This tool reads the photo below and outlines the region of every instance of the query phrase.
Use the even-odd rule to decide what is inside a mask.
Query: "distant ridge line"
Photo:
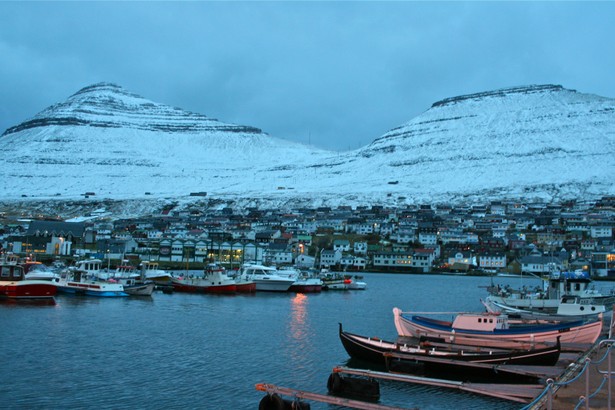
[[[446,98],[432,104],[432,108],[448,105],[467,100],[488,97],[504,97],[509,94],[526,94],[547,91],[562,91],[565,89],[560,85],[547,84],[545,85],[534,85],[514,87],[507,88],[464,95]],[[568,90],[572,92],[576,92],[576,90]]]

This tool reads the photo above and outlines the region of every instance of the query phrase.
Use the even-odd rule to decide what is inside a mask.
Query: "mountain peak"
[[[201,114],[194,113],[166,105],[153,102],[127,90],[116,84],[105,82],[101,82],[83,88],[72,95],[65,101],[51,106],[37,114],[31,119],[7,129],[2,136],[33,128],[53,126],[84,126],[108,128],[122,128],[169,132],[190,133],[215,130],[229,132],[247,134],[262,134],[261,130],[255,127],[227,124]]]
[[[134,93],[128,91],[123,88],[119,85],[114,83],[106,82],[101,82],[84,87],[69,97],[71,99],[87,96],[104,94],[122,96],[138,99],[144,99],[143,97]]]

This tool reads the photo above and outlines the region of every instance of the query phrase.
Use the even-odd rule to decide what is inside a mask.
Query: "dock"
[[[579,409],[594,410],[609,410],[613,409],[612,384],[613,375],[612,356],[615,349],[614,325],[611,321],[611,332],[593,345],[570,345],[563,349],[557,366],[517,366],[501,365],[514,373],[536,375],[545,383],[524,384],[475,383],[418,376],[404,373],[385,372],[339,366],[333,368],[331,375],[345,375],[374,380],[387,380],[452,389],[524,404],[523,410]],[[401,408],[345,398],[330,394],[320,394],[262,383],[258,383],[255,388],[270,395],[282,395],[289,396],[294,400],[310,400],[358,409],[373,410],[402,410]]]
[[[334,373],[348,374],[386,380],[390,380],[416,384],[426,385],[446,388],[481,394],[488,396],[500,398],[522,403],[528,403],[544,389],[544,385],[538,384],[513,384],[471,383],[417,376],[405,374],[382,372],[376,371],[357,369],[340,366],[333,369]]]
[[[357,400],[353,400],[340,397],[332,396],[277,386],[270,384],[260,383],[255,386],[256,390],[265,392],[269,395],[283,395],[292,397],[293,401],[305,399],[357,409],[370,410],[408,410],[407,408],[391,407]]]

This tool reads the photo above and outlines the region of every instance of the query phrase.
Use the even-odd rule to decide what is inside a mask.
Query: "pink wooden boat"
[[[540,321],[524,322],[512,322],[506,314],[483,313],[458,313],[452,322],[417,315],[410,312],[403,312],[397,308],[393,308],[395,326],[399,336],[422,338],[442,339],[443,341],[460,344],[475,345],[508,348],[527,348],[537,343],[556,343],[559,336],[562,344],[571,343],[580,344],[595,343],[601,333],[603,321],[603,314],[599,315],[597,319],[553,322]]]

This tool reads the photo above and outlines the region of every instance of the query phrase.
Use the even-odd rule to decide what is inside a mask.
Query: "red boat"
[[[236,288],[238,293],[252,293],[256,292],[256,283],[252,281],[246,280],[237,280],[236,278]]]
[[[0,264],[0,299],[19,300],[53,300],[58,288],[52,282],[43,280],[33,280],[25,279],[23,267],[15,263],[5,263]]]
[[[323,281],[318,278],[301,277],[292,284],[288,291],[290,292],[305,293],[317,293],[322,291]]]
[[[227,275],[225,269],[215,264],[209,264],[205,269],[204,276],[201,278],[181,278],[179,279],[173,278],[171,283],[175,291],[181,292],[194,293],[228,294],[233,294],[237,292],[237,283]]]

